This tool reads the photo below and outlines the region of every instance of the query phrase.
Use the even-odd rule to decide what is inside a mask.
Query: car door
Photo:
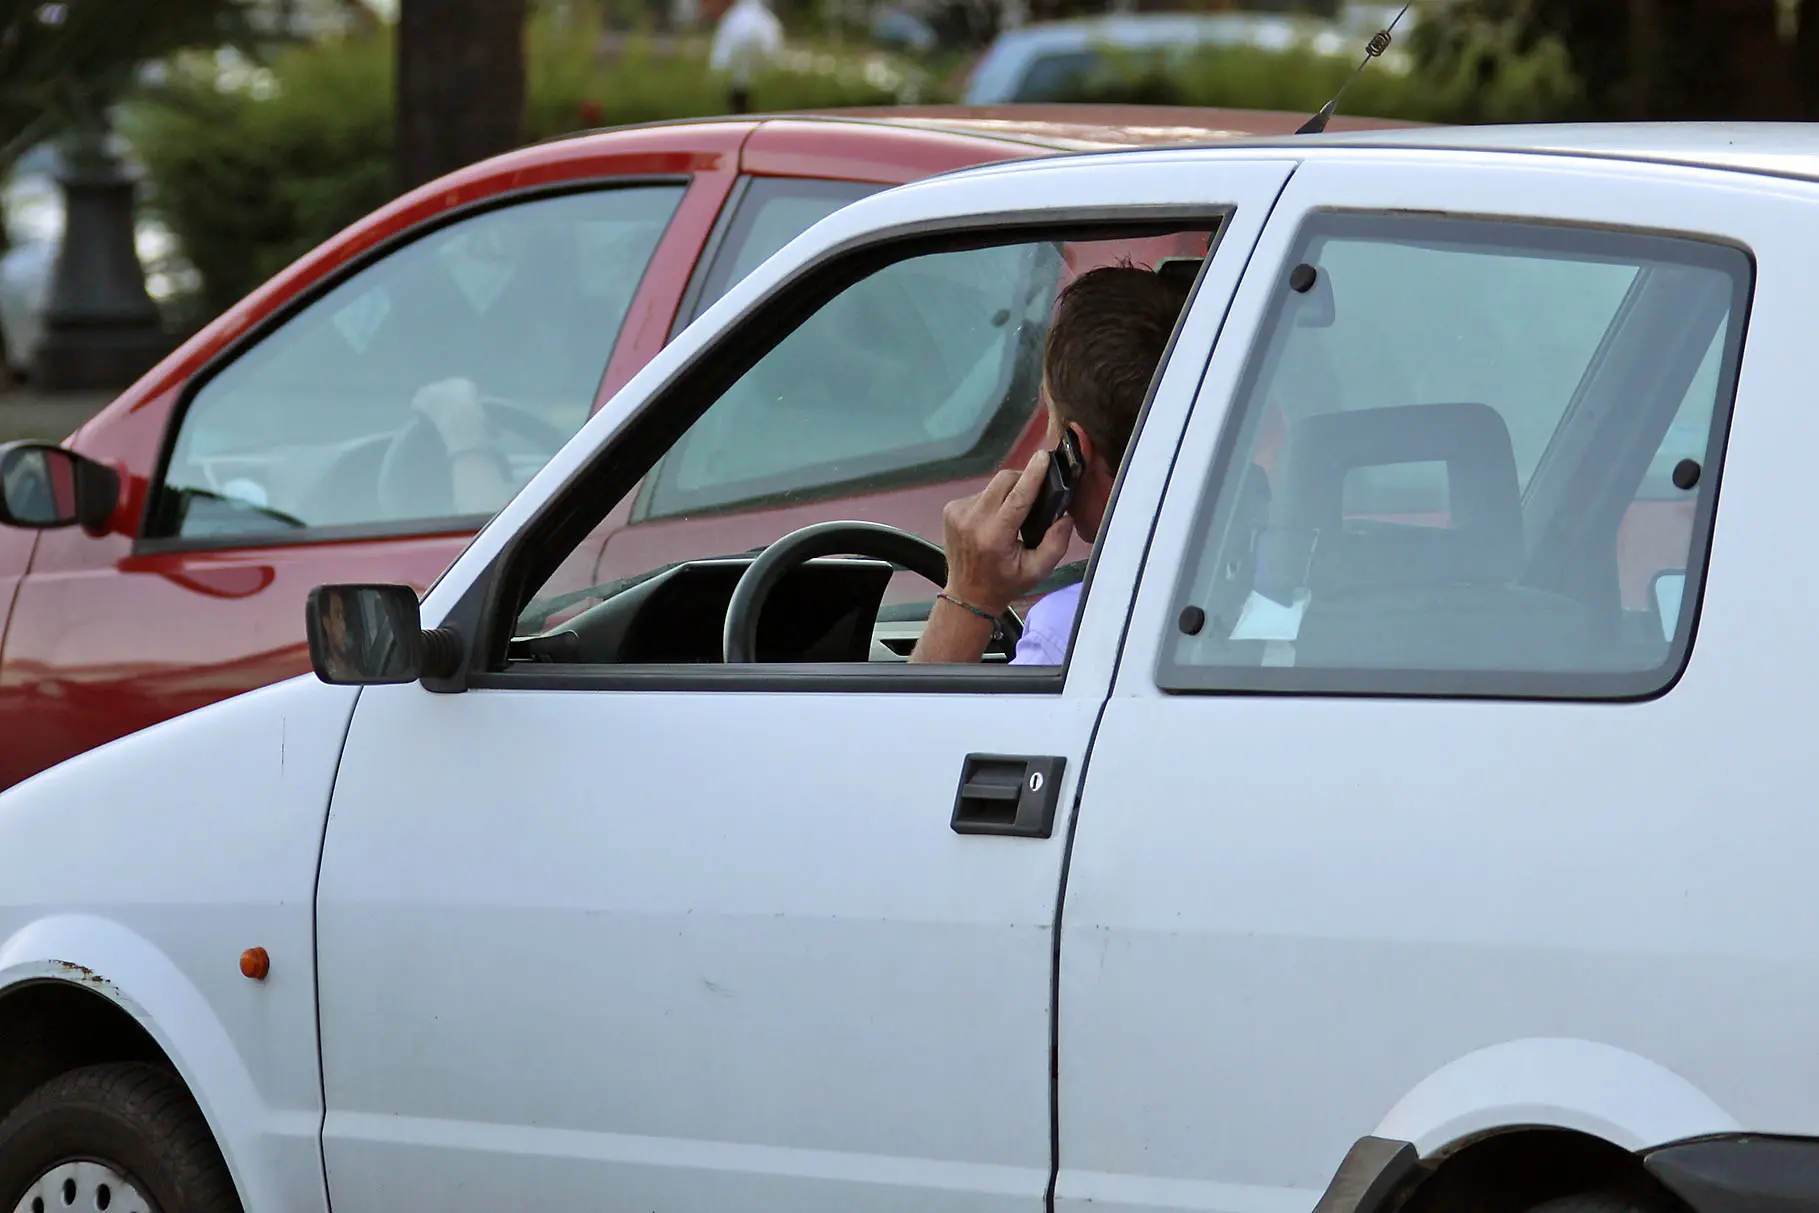
[[[427,589],[511,488],[524,482],[590,414],[610,355],[652,258],[680,238],[696,249],[728,180],[697,184],[685,176],[619,178],[608,186],[548,188],[488,199],[423,223],[384,252],[311,293],[183,384],[175,408],[110,413],[76,444],[100,458],[130,458],[122,515],[136,522],[137,536],[45,533],[18,594],[0,676],[0,787],[124,733],[306,668],[298,616],[308,588],[327,580],[392,579]],[[444,440],[413,403],[426,387],[458,376],[483,395],[502,467],[495,493],[456,501]],[[671,223],[687,193],[696,230]]]
[[[326,1170],[337,1210],[556,1208],[1040,1210],[1052,1174],[1053,923],[1074,791],[1107,688],[1161,477],[1233,285],[1289,166],[1261,160],[1202,171],[1174,163],[1049,165],[1037,193],[1013,174],[960,178],[854,204],[759,270],[678,339],[478,541],[424,608],[475,642],[456,694],[405,684],[364,690],[337,778],[318,895]],[[533,635],[563,604],[547,597],[550,572],[677,442],[707,435],[696,468],[764,476],[741,439],[755,425],[793,425],[807,447],[863,461],[881,430],[857,423],[872,409],[949,441],[984,391],[1027,410],[1048,312],[1065,244],[1126,240],[1137,225],[1222,231],[1143,429],[1146,475],[1128,477],[1100,551],[1066,667],[909,666],[868,632],[881,583],[856,633],[815,594],[798,594],[787,618],[829,623],[768,633],[782,662],[726,666],[717,660],[734,544],[706,540],[695,564],[592,592],[599,610],[641,601],[628,627],[591,632],[587,653]],[[880,566],[817,565],[824,589]],[[831,331],[853,335],[849,362],[822,359]]]
[[[1557,1125],[1626,1138],[1560,1089],[1648,1099],[1585,1061],[1600,1056],[1657,1065],[1708,1092],[1776,1090],[1778,1061],[1810,1052],[1803,1024],[1758,1009],[1780,1004],[1766,986],[1729,989],[1719,1016],[1762,1067],[1741,1087],[1685,1015],[1732,980],[1689,956],[1776,928],[1782,903],[1716,893],[1696,873],[1756,825],[1689,756],[1718,755],[1726,772],[1753,770],[1751,730],[1808,697],[1750,663],[1699,657],[1693,643],[1804,632],[1805,579],[1760,549],[1774,583],[1700,595],[1734,393],[1755,365],[1805,349],[1806,282],[1787,246],[1807,205],[1784,188],[1680,168],[1477,155],[1349,154],[1301,167],[1264,232],[1187,428],[1084,792],[1062,919],[1058,1209],[1254,1211],[1310,1207],[1354,1141],[1369,1134],[1416,1140],[1429,1152],[1511,1125]],[[1800,498],[1794,485],[1743,479],[1736,511]],[[1783,437],[1812,431],[1804,404],[1758,397]],[[1550,1075],[1546,1050],[1499,1052],[1513,1041],[1596,1042]],[[1754,378],[1758,393],[1801,378],[1789,365]],[[1683,575],[1685,594],[1649,595],[1660,571]],[[1778,532],[1773,506],[1755,534]]]

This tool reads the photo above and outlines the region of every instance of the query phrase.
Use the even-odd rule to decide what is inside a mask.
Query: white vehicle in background
[[[423,599],[401,584],[320,587],[307,614],[317,670],[98,748],[0,795],[0,1208],[327,1213],[588,1208],[776,1213],[1799,1213],[1819,1207],[1819,814],[1812,805],[1815,561],[1819,354],[1819,135],[1807,127],[1417,129],[1047,158],[932,177],[839,208],[734,285],[638,372],[486,527]],[[856,482],[908,494],[1033,400],[1056,285],[1131,248],[1195,282],[1125,459],[1060,665],[907,663],[945,561],[930,539],[869,521]],[[89,489],[74,455],[28,443],[0,450],[0,506],[41,528],[74,523]],[[282,542],[169,566],[232,593],[286,558]],[[626,511],[671,517],[689,549],[588,545]],[[760,536],[726,499],[789,503]]]
[[[1093,75],[1121,56],[1159,56],[1176,63],[1201,48],[1243,46],[1282,51],[1303,44],[1322,54],[1349,54],[1359,50],[1359,39],[1336,26],[1282,14],[1229,12],[1208,14],[1178,13],[1127,13],[1021,25],[999,34],[973,69],[964,94],[965,104],[984,105],[1012,102],[1061,102],[1079,99],[1081,88]]]

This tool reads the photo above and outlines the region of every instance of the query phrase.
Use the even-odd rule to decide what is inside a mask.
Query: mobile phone
[[[1039,546],[1050,528],[1068,509],[1083,468],[1083,459],[1075,433],[1071,427],[1064,430],[1060,442],[1051,452],[1046,472],[1035,502],[1020,529],[1020,538],[1026,548],[1033,549]]]

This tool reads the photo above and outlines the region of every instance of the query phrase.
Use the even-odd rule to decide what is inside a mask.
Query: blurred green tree
[[[1797,67],[1819,55],[1819,0],[1498,0],[1456,0],[1420,26],[1413,40],[1417,55],[1426,64],[1493,75],[1499,65],[1483,49],[1501,40],[1521,51],[1550,38],[1565,46],[1582,86],[1580,118],[1621,120],[1778,119],[1814,116],[1814,102],[1819,100],[1819,79]]]
[[[117,0],[0,0],[0,175],[22,150],[48,137],[73,131],[91,135],[105,128],[106,110],[131,87],[139,66],[183,47],[235,40],[244,35],[246,14],[240,0],[160,0],[156,3],[121,3]]]

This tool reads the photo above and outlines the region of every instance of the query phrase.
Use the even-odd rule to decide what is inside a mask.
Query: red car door
[[[421,406],[428,385],[464,379],[482,402],[502,495],[525,481],[592,412],[615,347],[660,345],[697,257],[730,191],[747,122],[623,132],[604,140],[536,148],[476,168],[391,206],[310,256],[221,319],[79,432],[71,447],[120,471],[125,490],[105,535],[72,529],[43,532],[15,594],[5,580],[23,533],[0,536],[0,592],[14,599],[0,673],[0,788],[126,732],[308,669],[301,622],[306,593],[323,582],[404,581],[426,590],[498,500],[462,499],[444,437]]]

